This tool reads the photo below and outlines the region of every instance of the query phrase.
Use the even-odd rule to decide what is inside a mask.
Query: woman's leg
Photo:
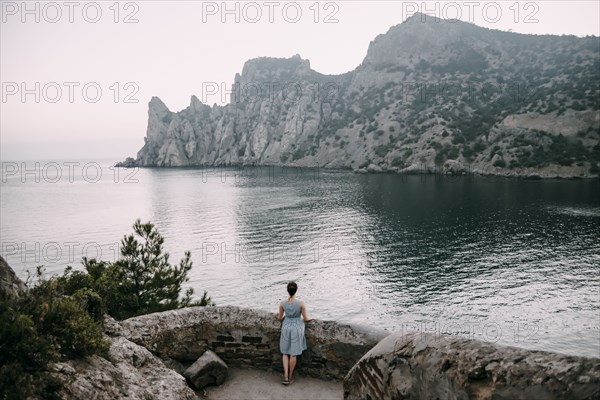
[[[290,356],[289,364],[290,363],[289,379],[290,383],[293,378],[293,373],[296,365],[297,359],[297,357],[295,356]]]
[[[284,372],[284,380],[287,380],[289,377],[288,372],[289,356],[285,354],[283,355],[282,356],[282,360]]]

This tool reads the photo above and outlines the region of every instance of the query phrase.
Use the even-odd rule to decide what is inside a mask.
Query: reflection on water
[[[359,175],[340,171],[261,169],[250,170],[160,169],[143,169],[137,175],[138,183],[124,183],[106,179],[94,184],[84,182],[34,183],[9,178],[2,186],[2,253],[22,277],[26,269],[37,265],[34,255],[53,272],[61,271],[67,263],[74,265],[88,243],[87,253],[102,249],[104,258],[113,258],[117,243],[136,218],[153,221],[165,237],[174,262],[191,249],[194,263],[189,284],[199,293],[206,289],[219,305],[231,304],[275,311],[290,278],[299,282],[299,293],[316,317],[377,326],[392,330],[415,330],[464,335],[505,344],[575,354],[600,356],[600,277],[600,185],[598,181],[525,181],[475,177],[447,178],[421,176]],[[70,260],[65,250],[59,259],[46,257],[41,249],[51,241],[65,249],[64,242],[77,242]]]

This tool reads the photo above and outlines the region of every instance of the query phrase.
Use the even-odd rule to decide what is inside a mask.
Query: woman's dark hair
[[[297,285],[295,282],[291,281],[292,282],[289,282],[287,286],[287,290],[290,296],[294,296],[297,290]]]

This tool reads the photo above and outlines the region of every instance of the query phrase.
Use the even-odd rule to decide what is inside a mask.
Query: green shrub
[[[453,145],[448,153],[448,159],[454,160],[458,158],[459,154],[459,150],[458,147],[454,146]]]
[[[19,297],[0,291],[0,399],[7,400],[35,397],[47,399],[59,399],[57,393],[62,384],[51,374],[52,364],[58,361],[98,354],[108,358],[109,344],[103,339],[102,324],[106,313],[120,319],[142,314],[189,306],[201,306],[213,304],[206,291],[200,300],[192,300],[193,289],[188,289],[180,299],[182,286],[192,265],[190,252],[186,252],[184,257],[176,267],[169,263],[169,254],[163,252],[164,239],[151,223],[142,224],[139,220],[134,223],[134,235],[126,236],[121,243],[121,258],[115,263],[83,258],[84,271],[75,271],[69,266],[62,275],[44,279],[42,266],[37,268],[37,283]]]
[[[59,355],[57,348],[51,337],[39,332],[32,317],[22,312],[21,307],[21,301],[8,293],[0,292],[0,336],[2,340],[0,346],[0,392],[3,400],[21,399],[37,395],[47,398],[59,398],[54,392],[60,387],[59,382],[50,375],[48,366],[52,362],[58,361]]]
[[[375,154],[380,157],[384,157],[387,155],[388,151],[388,147],[385,145],[381,145],[375,148]]]
[[[300,159],[306,156],[306,153],[304,149],[299,148],[293,153],[292,158],[292,160],[295,161]]]
[[[38,284],[18,298],[8,293],[0,292],[0,335],[2,339],[0,347],[0,393],[4,393],[3,399],[20,399],[35,396],[48,399],[58,399],[58,391],[62,384],[51,372],[53,363],[67,359],[95,354],[108,355],[108,344],[102,337],[102,322],[87,312],[88,301],[95,302],[100,298],[90,290],[86,292],[80,292],[75,296],[66,295],[58,279],[54,277],[47,280],[42,277],[43,270],[40,266],[37,270]]]

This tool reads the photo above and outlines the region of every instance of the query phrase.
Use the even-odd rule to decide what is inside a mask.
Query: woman
[[[307,317],[306,307],[303,301],[296,299],[295,296],[297,289],[297,284],[294,282],[289,282],[287,286],[289,297],[286,301],[282,301],[279,305],[278,321],[283,321],[281,330],[280,347],[282,358],[284,372],[283,385],[290,385],[293,381],[293,374],[297,360],[297,356],[307,349],[305,334],[305,323],[313,319]]]

